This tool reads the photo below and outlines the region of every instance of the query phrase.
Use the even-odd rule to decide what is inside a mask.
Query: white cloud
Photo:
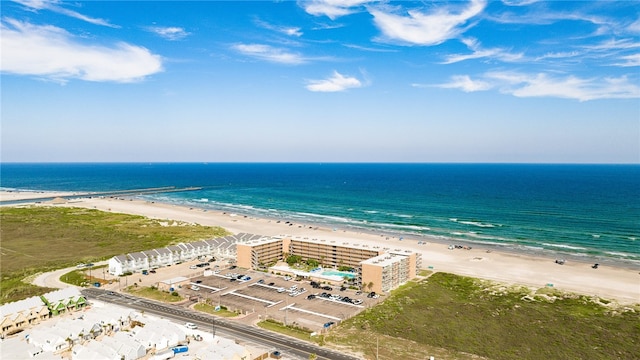
[[[318,92],[337,92],[346,90],[350,88],[357,88],[362,87],[361,81],[354,77],[347,77],[341,74],[334,70],[332,77],[322,80],[310,80],[308,85],[306,87],[309,91]]]
[[[624,39],[614,39],[603,41],[597,44],[582,46],[585,48],[591,50],[602,50],[606,51],[617,50],[624,50],[631,49],[640,48],[640,43],[636,40],[626,38]]]
[[[546,59],[562,59],[573,58],[578,57],[582,55],[582,53],[575,51],[572,51],[568,52],[549,52],[536,58],[535,60],[538,61]]]
[[[446,56],[446,60],[442,63],[446,64],[450,64],[467,60],[485,58],[489,58],[499,60],[505,62],[515,62],[523,59],[523,53],[511,53],[504,49],[498,48],[482,49],[478,41],[474,39],[464,39],[463,42],[473,52],[470,54],[453,54]]]
[[[472,92],[489,90],[492,86],[491,84],[485,81],[477,80],[473,80],[467,75],[456,75],[452,77],[450,82],[443,84],[437,86],[443,88],[459,89],[465,92]]]
[[[505,72],[490,72],[485,75],[487,78],[495,80],[501,83],[501,91],[519,97],[553,97],[575,99],[581,101],[586,101],[600,99],[613,99],[636,98],[640,97],[640,87],[629,81],[627,77],[613,78],[594,78],[584,79],[574,76],[554,77],[544,73],[532,74],[528,74]]]
[[[299,37],[303,35],[303,34],[300,28],[298,27],[282,27],[277,30],[287,35],[292,36]]]
[[[257,25],[263,28],[281,33],[290,36],[299,37],[303,35],[303,33],[299,27],[283,26],[279,26],[268,23],[259,19],[256,19],[255,22]]]
[[[534,3],[541,1],[539,0],[505,0],[501,1],[506,5],[511,6],[523,6],[530,5]]]
[[[272,47],[272,46],[261,44],[237,44],[232,46],[232,48],[241,53],[249,56],[268,61],[278,63],[295,65],[304,63],[307,61],[299,54],[290,52],[284,49]]]
[[[106,46],[88,45],[80,43],[70,34],[63,29],[52,26],[39,26],[10,19],[6,19],[1,24],[2,34],[0,38],[1,60],[1,72],[22,75],[33,75],[64,82],[70,79],[80,79],[90,81],[121,82],[132,82],[141,80],[150,75],[162,71],[162,61],[160,56],[152,54],[145,48],[123,43],[119,43],[110,47]]]
[[[160,27],[154,26],[152,27],[147,27],[148,31],[152,32],[165,39],[173,41],[180,40],[191,34],[186,31],[180,27]]]
[[[468,20],[480,14],[486,6],[485,0],[472,0],[465,8],[455,14],[451,7],[442,7],[427,13],[423,13],[416,10],[408,10],[408,16],[397,15],[390,12],[383,11],[382,8],[370,8],[369,11],[374,17],[374,22],[388,41],[427,46],[440,44],[448,40],[456,37],[463,33],[469,25]]]
[[[302,0],[297,3],[308,13],[315,16],[326,16],[333,20],[339,17],[351,14],[358,10],[357,8],[367,3],[372,2],[372,0]]]
[[[626,56],[622,56],[619,58],[625,62],[614,64],[613,65],[625,67],[638,66],[640,66],[640,54],[634,54]]]
[[[640,33],[640,19],[639,19],[635,21],[628,26],[627,30],[633,33]]]
[[[572,99],[580,101],[586,101],[604,99],[619,99],[640,98],[640,87],[625,76],[617,78],[591,78],[585,79],[574,76],[554,76],[544,73],[530,74],[514,72],[488,72],[481,76],[482,80],[473,80],[467,75],[454,75],[449,82],[435,86],[443,88],[459,89],[466,92],[481,91],[497,88],[500,92],[518,97],[550,97]]]
[[[112,27],[116,28],[120,26],[118,26],[111,24],[106,20],[98,18],[93,18],[82,14],[72,10],[67,9],[63,7],[59,6],[63,2],[56,0],[13,0],[31,9],[36,10],[47,10],[55,12],[97,25]]]

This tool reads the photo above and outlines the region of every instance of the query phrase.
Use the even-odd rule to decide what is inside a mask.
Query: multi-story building
[[[362,287],[370,291],[381,292],[386,292],[394,289],[412,279],[416,277],[418,269],[421,265],[421,255],[406,249],[405,253],[396,251],[385,253],[375,257],[366,260],[361,263],[362,271],[360,280]]]
[[[243,243],[236,244],[237,259],[237,265],[242,267],[255,269],[267,267],[273,265],[277,262],[283,260],[283,254],[286,252],[283,240],[279,238],[275,238],[263,237],[265,238],[256,239]]]
[[[383,249],[374,249],[365,244],[351,243],[346,241],[285,237],[266,237],[237,244],[237,265],[241,267],[256,269],[270,266],[284,259],[285,254],[300,256],[304,260],[314,259],[319,262],[322,267],[337,268],[344,266],[354,269],[357,273],[355,284],[370,291],[385,292],[393,289],[415,277],[421,264],[421,258],[419,254],[409,250],[402,251],[398,250],[387,252]]]

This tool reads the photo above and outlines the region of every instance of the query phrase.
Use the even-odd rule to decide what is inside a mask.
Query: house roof
[[[51,303],[54,303],[63,300],[70,300],[77,301],[78,298],[83,296],[78,289],[74,287],[70,287],[50,292],[42,295],[45,299]]]
[[[36,309],[37,312],[45,305],[40,297],[36,296],[30,298],[9,303],[0,306],[0,317],[4,317],[11,314],[15,314],[20,312],[29,311],[32,309]]]

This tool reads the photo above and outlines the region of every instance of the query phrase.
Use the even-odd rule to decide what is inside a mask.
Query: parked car
[[[322,286],[322,289],[328,291],[332,291],[332,287],[328,286],[324,286],[323,288]]]
[[[311,300],[316,298],[316,295],[312,294],[311,294],[307,296],[307,300]]]
[[[265,282],[263,281],[265,280],[261,279],[257,281],[257,283],[262,284]]]
[[[197,325],[193,323],[188,322],[184,325],[189,329],[197,329]]]

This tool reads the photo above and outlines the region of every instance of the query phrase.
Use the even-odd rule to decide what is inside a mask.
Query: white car
[[[188,322],[184,325],[189,329],[197,329],[197,325],[193,323]]]
[[[281,287],[282,288],[278,288],[277,291],[278,293],[282,293],[285,292],[285,289]]]

